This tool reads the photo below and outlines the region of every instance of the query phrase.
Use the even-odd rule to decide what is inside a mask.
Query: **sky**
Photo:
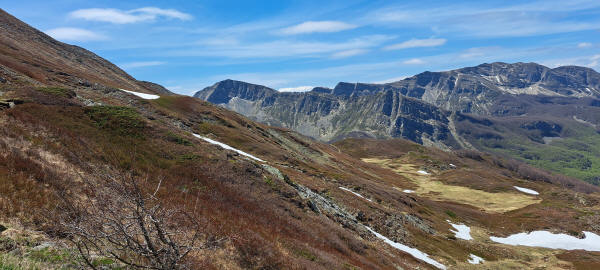
[[[353,1],[290,1],[286,0],[248,1],[185,1],[181,0],[161,1],[118,0],[104,1],[62,0],[22,0],[18,1],[3,1],[1,8],[36,28],[61,41],[86,48],[114,63],[138,79],[156,82],[177,93],[190,95],[221,80],[232,79],[265,85],[281,91],[306,91],[315,86],[334,87],[339,81],[374,83],[392,82],[426,71],[442,71],[492,62],[535,62],[551,67],[566,65],[581,65],[600,70],[600,0],[484,1]]]

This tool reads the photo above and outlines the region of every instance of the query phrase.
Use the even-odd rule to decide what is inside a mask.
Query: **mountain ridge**
[[[381,84],[339,82],[334,88],[317,87],[307,92],[284,93],[264,86],[254,85],[247,87],[245,82],[219,83],[197,92],[194,96],[237,112],[260,122],[292,129],[310,137],[331,143],[348,137],[384,138],[405,138],[427,146],[435,146],[445,150],[456,149],[474,149],[503,155],[583,179],[600,185],[600,178],[593,168],[600,165],[600,150],[595,147],[600,140],[600,119],[600,74],[591,68],[572,66],[550,68],[534,63],[517,63],[511,64],[497,62],[442,72],[424,72],[396,82]],[[545,139],[548,126],[560,126],[562,131],[551,133],[559,140]],[[540,152],[549,151],[572,152],[562,157]],[[575,143],[585,144],[585,147],[573,147]],[[586,164],[596,164],[589,168]]]
[[[122,88],[134,91],[167,94],[173,94],[161,86],[157,88],[135,79],[120,68],[94,53],[83,48],[58,41],[12,16],[0,8],[0,79],[18,85],[23,81],[27,81],[42,85],[48,85],[89,86],[98,84],[113,88]]]

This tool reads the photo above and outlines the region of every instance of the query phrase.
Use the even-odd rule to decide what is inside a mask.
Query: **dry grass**
[[[435,176],[427,175],[423,175],[416,173],[418,166],[411,164],[402,163],[400,160],[371,158],[363,158],[362,160],[369,163],[377,164],[381,166],[392,170],[397,173],[409,179],[419,187],[415,190],[418,195],[427,197],[435,200],[455,202],[470,205],[489,212],[501,213],[519,209],[542,201],[534,197],[515,193],[493,193],[462,186],[449,185],[436,180]]]

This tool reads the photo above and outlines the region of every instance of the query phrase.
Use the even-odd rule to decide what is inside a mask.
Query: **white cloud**
[[[543,61],[542,64],[550,67],[569,66],[569,65],[582,66],[592,68],[600,68],[600,54],[595,55],[581,56],[577,57],[558,59],[554,59]]]
[[[584,17],[578,16],[579,12],[586,12],[600,8],[600,2],[587,0],[578,1],[550,0],[540,0],[524,4],[494,5],[487,5],[483,3],[471,4],[454,3],[438,5],[429,8],[414,4],[407,4],[385,7],[367,14],[364,19],[375,24],[382,24],[387,26],[418,27],[426,27],[432,29],[437,33],[450,33],[462,36],[489,37],[509,37],[532,36],[600,29],[600,21],[597,16]]]
[[[351,50],[346,50],[334,53],[331,57],[334,58],[338,59],[339,58],[344,58],[358,55],[367,53],[369,51],[365,49],[349,49]]]
[[[326,33],[337,32],[352,29],[358,26],[338,21],[308,21],[296,25],[281,29],[280,33],[287,35],[303,34],[314,33]]]
[[[424,64],[426,62],[421,59],[415,58],[411,59],[408,60],[404,61],[403,60],[403,64],[416,65]]]
[[[372,35],[370,36],[364,36],[343,42],[298,41],[286,40],[279,40],[247,44],[230,44],[215,46],[205,46],[200,48],[184,49],[178,49],[165,53],[165,55],[172,56],[188,57],[193,56],[221,57],[238,58],[257,58],[262,59],[266,58],[287,57],[316,57],[329,56],[340,52],[340,56],[348,56],[353,53],[355,54],[363,52],[358,50],[365,50],[379,45],[392,38],[391,36],[379,35]]]
[[[144,67],[157,66],[166,64],[165,62],[159,61],[143,61],[139,62],[133,62],[122,64],[121,67],[127,69]]]
[[[152,21],[160,17],[183,20],[189,20],[193,18],[191,15],[172,9],[162,9],[154,7],[146,7],[142,8],[125,11],[117,9],[103,8],[97,8],[83,9],[75,10],[68,15],[73,18],[82,19],[90,21],[94,21],[107,22],[117,24],[122,24],[135,23],[147,21]]]
[[[580,43],[576,46],[579,48],[588,48],[592,46],[592,43],[587,42],[584,42]]]
[[[446,43],[446,39],[441,39],[432,38],[428,39],[412,39],[401,43],[390,45],[385,47],[384,50],[398,50],[410,48],[425,47],[432,47],[444,45]]]
[[[294,87],[282,88],[278,89],[278,91],[283,92],[304,92],[312,90],[315,87],[311,86],[297,86],[299,87]]]
[[[82,42],[87,41],[104,40],[108,38],[97,33],[84,29],[78,28],[64,27],[62,28],[56,28],[48,30],[45,33],[57,40],[66,41],[77,41]]]

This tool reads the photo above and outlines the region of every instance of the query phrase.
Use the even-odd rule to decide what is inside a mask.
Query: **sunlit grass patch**
[[[514,193],[504,192],[493,193],[462,186],[449,185],[436,180],[434,176],[417,174],[418,167],[412,164],[403,163],[398,160],[389,159],[367,158],[361,159],[366,162],[380,165],[410,179],[418,187],[415,191],[418,195],[441,201],[450,201],[469,205],[491,212],[497,212],[502,213],[518,209],[541,202],[541,199],[532,196]]]

